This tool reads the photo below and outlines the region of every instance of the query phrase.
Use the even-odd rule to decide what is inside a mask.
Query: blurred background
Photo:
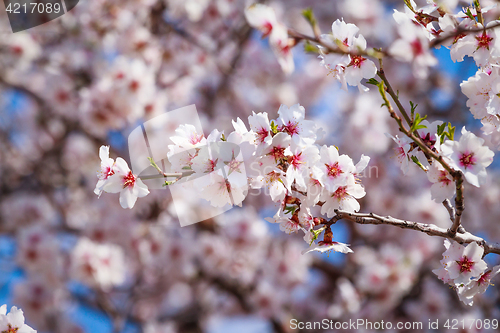
[[[285,76],[265,38],[247,25],[243,11],[252,1],[234,0],[82,0],[70,12],[46,24],[13,34],[2,2],[0,14],[0,303],[22,307],[28,324],[40,332],[250,333],[299,332],[290,328],[290,320],[307,321],[363,319],[371,321],[422,322],[426,332],[428,320],[499,318],[500,295],[494,286],[470,308],[460,303],[456,294],[430,271],[439,268],[444,239],[387,226],[358,225],[341,221],[333,227],[335,240],[351,244],[354,254],[300,254],[308,246],[299,234],[285,235],[277,225],[264,221],[278,210],[265,195],[249,195],[240,208],[194,225],[180,228],[168,189],[152,191],[131,210],[121,209],[117,195],[105,193],[99,198],[93,193],[100,164],[98,147],[109,144],[111,157],[128,157],[127,137],[135,127],[159,114],[192,104],[196,105],[206,136],[213,129],[232,131],[231,120],[239,117],[246,123],[251,112],[266,112],[275,119],[280,105],[302,104],[306,110],[306,118],[315,120],[327,132],[319,144],[335,145],[357,162],[362,153],[371,157],[370,172],[361,179],[368,195],[361,200],[361,210],[446,227],[450,225],[447,209],[431,200],[427,175],[415,168],[404,178],[395,157],[395,143],[383,133],[399,134],[375,90],[360,95],[356,88],[344,92],[314,54],[306,53],[301,43],[293,49],[295,72]],[[453,64],[445,47],[434,51],[439,63],[424,80],[416,80],[409,65],[392,60],[385,61],[386,74],[406,107],[411,99],[430,120],[446,120],[480,134],[480,122],[473,119],[459,85],[477,71],[472,59]],[[357,25],[371,47],[387,47],[398,37],[392,15],[394,9],[403,10],[404,1],[358,0],[286,0],[265,2],[276,10],[278,20],[303,33],[313,35],[301,11],[311,6],[323,33],[331,32],[331,22],[341,18]],[[490,169],[488,185],[478,190],[466,185],[466,207],[463,223],[468,230],[490,241],[500,241],[498,162]],[[195,214],[200,207],[187,200],[184,208]],[[495,254],[484,259],[490,264],[499,263]],[[487,17],[499,17],[500,11],[495,9]],[[495,1],[481,1],[483,7]]]

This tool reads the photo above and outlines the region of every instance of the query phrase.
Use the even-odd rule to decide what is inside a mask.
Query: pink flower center
[[[229,167],[229,175],[233,172],[235,171],[239,173],[241,173],[242,172],[240,168],[243,163],[242,161],[239,161],[235,159],[231,159],[233,160],[224,163]]]
[[[458,34],[454,39],[454,43],[453,41],[454,44],[460,39],[466,36],[466,34],[462,33]]]
[[[22,47],[16,45],[11,47],[12,52],[17,55],[20,56],[22,55],[24,51]]]
[[[297,154],[299,155],[293,155],[291,158],[290,164],[296,169],[300,166],[299,165],[303,163],[301,155],[302,153]]]
[[[431,139],[431,137],[430,133],[427,133],[424,137],[422,134],[424,133],[420,134],[421,139],[425,145],[432,149],[433,149],[436,142],[436,140]]]
[[[140,86],[139,82],[137,80],[133,80],[129,85],[129,89],[133,92],[137,92]]]
[[[477,36],[475,37],[477,41],[477,48],[485,48],[489,50],[489,46],[493,38],[488,36],[485,31],[484,33],[480,36]]]
[[[464,256],[459,260],[455,262],[459,265],[460,271],[460,273],[469,272],[471,272],[473,265],[474,267],[474,262],[467,258],[467,256]]]
[[[319,180],[312,178],[310,178],[313,185],[320,186],[321,186],[321,184]]]
[[[411,45],[413,55],[416,56],[420,55],[424,53],[423,47],[420,41],[421,40],[416,39],[410,43],[410,47]]]
[[[200,142],[203,138],[203,134],[196,135],[198,134],[195,133],[193,134],[191,134],[189,138],[189,142],[194,145]]]
[[[290,53],[291,49],[289,45],[288,44],[282,45],[284,43],[279,43],[280,52],[281,52],[283,56],[287,56]]]
[[[352,56],[352,58],[350,64],[347,66],[352,66],[356,68],[360,68],[363,63],[363,62],[367,59],[361,56]]]
[[[282,125],[279,129],[280,131],[284,131],[288,133],[290,135],[299,134],[298,123],[299,122],[293,122],[293,124],[290,120],[286,125]]]
[[[490,279],[490,275],[491,271],[486,271],[488,272],[483,273],[477,281],[478,285],[485,285],[485,284],[489,285]]]
[[[69,100],[69,96],[68,92],[67,92],[63,90],[59,90],[56,94],[56,98],[59,102],[63,103]]]
[[[475,165],[476,160],[474,156],[474,153],[470,152],[465,152],[461,154],[459,158],[460,164],[466,169],[471,166]]]
[[[325,164],[325,165],[327,169],[327,173],[329,177],[335,178],[342,173],[343,173],[342,169],[340,167],[338,162],[335,162],[335,163],[331,165]]]
[[[103,171],[104,179],[106,179],[111,176],[114,175],[115,172],[114,171],[112,168],[113,167],[107,166],[105,169],[104,173]]]
[[[285,148],[283,148],[279,146],[274,146],[273,148],[272,146],[271,153],[270,151],[269,155],[273,156],[276,161],[279,159],[284,157],[284,154]]]
[[[271,32],[273,28],[272,24],[270,22],[266,22],[262,27],[262,31],[264,35],[263,37],[267,37]]]
[[[8,324],[8,326],[7,330],[2,331],[1,333],[14,333],[18,332],[19,328],[15,327],[12,327],[11,324]]]
[[[215,169],[216,163],[217,165],[217,159],[216,161],[212,160],[210,160],[209,159],[208,164],[206,171],[207,173],[209,172],[213,172]]]
[[[442,170],[441,169],[440,174],[438,180],[440,182],[446,185],[448,185],[452,182],[451,181],[447,176],[448,175],[446,171]]]
[[[276,171],[271,171],[273,172],[268,173],[268,176],[269,182],[273,183],[271,182],[279,181],[280,177],[280,174],[275,172]]]
[[[231,186],[230,182],[226,179],[224,179],[220,184],[220,188],[221,190],[225,190],[230,193],[231,193]]]
[[[333,193],[332,197],[333,197],[340,200],[348,195],[346,189],[347,191],[347,186],[341,186]]]
[[[269,135],[269,131],[267,129],[263,128],[260,129],[260,130],[256,132],[257,136],[257,139],[260,143],[264,142],[265,138]]]
[[[134,187],[136,180],[136,176],[131,172],[133,171],[129,171],[129,173],[124,177],[123,178],[123,187],[124,189],[128,187],[132,188],[133,187]]]

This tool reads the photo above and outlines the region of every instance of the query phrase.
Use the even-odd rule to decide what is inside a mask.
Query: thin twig
[[[382,79],[386,87],[389,94],[393,99],[396,105],[406,121],[409,126],[412,126],[412,121],[405,109],[399,100],[398,96],[394,91],[387,78],[383,69],[382,62],[380,59],[380,70],[377,71],[377,75]]]

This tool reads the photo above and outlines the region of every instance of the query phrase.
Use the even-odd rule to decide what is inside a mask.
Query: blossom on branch
[[[338,49],[342,52],[351,54],[337,54],[329,51],[323,46],[319,45],[321,63],[319,65],[325,66],[341,83],[343,89],[347,89],[346,84],[353,86],[358,86],[361,92],[369,90],[361,84],[361,80],[373,78],[377,72],[376,66],[372,61],[361,55],[356,54],[366,50],[366,40],[359,32],[359,28],[355,25],[350,23],[348,24],[343,21],[337,20],[332,24],[332,34],[324,34],[319,37],[324,45],[328,45],[331,49]]]
[[[437,60],[436,59],[429,50],[429,41],[426,34],[426,31],[420,26],[415,25],[405,14],[395,10],[393,16],[398,25],[398,31],[401,38],[397,40],[389,47],[389,53],[397,59],[406,62],[412,62],[413,73],[417,78],[422,79],[426,78],[428,74],[428,68],[437,65]]]
[[[443,254],[442,264],[447,273],[447,276],[451,284],[458,286],[466,285],[470,280],[472,278],[480,276],[487,269],[487,264],[482,258],[484,251],[482,247],[475,242],[471,242],[466,246],[461,245],[453,241],[452,245],[448,244],[447,250]],[[445,240],[445,247],[447,242],[449,243],[449,241]]]
[[[434,162],[429,168],[427,172],[428,180],[434,184],[431,187],[431,195],[432,199],[439,203],[443,202],[446,199],[452,198],[456,191],[455,183],[452,176],[444,168],[440,163]]]
[[[338,252],[346,254],[354,252],[350,249],[348,244],[333,241],[333,233],[328,226],[325,231],[323,240],[317,244],[313,244],[307,249],[301,252],[305,254],[315,251],[322,253],[334,251],[334,252]]]
[[[102,191],[110,193],[120,193],[120,205],[124,208],[133,208],[137,199],[137,198],[146,196],[149,192],[148,188],[138,176],[134,175],[127,165],[126,161],[119,157],[114,164],[113,169],[113,174],[106,179],[104,184],[101,187]]]
[[[445,141],[441,147],[444,155],[450,159],[450,165],[454,168],[463,172],[466,180],[471,184],[479,188],[486,180],[486,167],[492,163],[494,154],[487,146],[484,146],[484,139],[479,138],[472,133],[468,131],[463,126],[462,131],[462,135],[459,142],[450,140]]]

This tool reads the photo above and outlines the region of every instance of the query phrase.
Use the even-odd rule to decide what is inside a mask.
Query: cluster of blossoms
[[[334,216],[337,209],[356,212],[361,208],[357,200],[365,196],[365,191],[359,180],[370,159],[363,155],[356,165],[348,155],[340,154],[336,146],[319,146],[315,143],[322,132],[313,121],[305,120],[305,108],[297,104],[289,107],[282,105],[278,111],[278,118],[270,121],[267,113],[253,113],[248,119],[250,131],[239,118],[233,122],[234,131],[227,136],[215,129],[207,138],[191,124],[180,125],[170,139],[174,144],[169,146],[168,158],[172,172],[185,173],[178,179],[169,183],[195,189],[194,193],[219,208],[228,205],[241,205],[247,194],[248,189],[264,189],[273,201],[279,204],[278,212],[267,221],[280,224],[280,229],[288,234],[300,231],[304,232],[304,240],[313,247],[309,250],[324,251],[333,250],[344,253],[352,252],[346,245],[332,241],[332,232],[329,227],[313,228],[327,220],[313,217],[313,206],[321,206],[320,213],[330,218]],[[148,194],[147,186],[129,170],[124,160],[120,158],[115,161],[109,158],[108,148],[103,146],[100,151],[101,169],[95,192],[99,195],[102,191],[114,193],[120,192],[120,202],[123,207],[131,208],[137,198]],[[311,245],[322,231],[325,231],[323,240],[316,245]]]
[[[453,38],[444,38],[442,44],[451,49],[452,61],[463,61],[465,56],[472,57],[480,68],[477,74],[460,86],[469,99],[467,103],[476,119],[482,119],[484,134],[494,134],[500,132],[500,83],[498,73],[500,49],[495,29],[499,22],[484,23],[482,14],[494,7],[482,8],[477,2],[470,8],[464,8],[457,14],[451,14],[458,1],[429,2],[428,6],[419,9],[413,0],[407,0],[405,12],[394,11],[393,17],[397,24],[400,37],[388,48],[388,54],[399,60],[412,63],[414,76],[421,79],[428,76],[428,68],[438,63],[430,51],[431,41],[450,34]],[[441,121],[430,122],[416,118],[411,130],[425,147],[427,152],[409,137],[391,137],[398,145],[397,156],[405,175],[411,165],[416,165],[426,172],[429,181],[433,183],[431,190],[432,199],[439,203],[452,198],[456,193],[456,176],[461,173],[468,183],[478,188],[486,182],[486,168],[492,163],[494,154],[481,138],[468,131],[463,127],[459,141],[453,141],[454,129],[449,124],[447,134]],[[320,35],[318,47],[322,63],[341,84],[343,89],[347,90],[347,85],[357,86],[361,92],[369,90],[361,84],[361,79],[372,79],[378,73],[375,64],[363,56],[371,53],[366,51],[366,41],[355,24],[345,23],[343,19],[334,21],[331,35]],[[446,240],[445,245],[447,249],[441,262],[444,268],[437,273],[441,280],[456,287],[461,300],[470,305],[475,294],[484,292],[489,284],[490,279],[500,271],[499,266],[485,272],[487,265],[482,259],[483,249],[475,242],[469,244],[466,248],[456,243],[452,245]],[[340,167],[343,175],[350,172],[353,176],[358,172],[351,163],[344,163],[335,148],[322,147],[319,168],[322,176],[311,178],[319,180],[321,186],[338,186],[336,169]],[[298,214],[295,221],[278,213],[274,218],[287,233],[304,227],[303,212]],[[322,205],[321,213],[333,216],[337,203],[331,207],[328,201],[330,197],[321,195]],[[351,210],[357,211],[356,194],[365,195],[361,187],[358,192],[354,188],[349,191],[352,205],[344,203]],[[326,228],[324,240],[317,246],[332,245],[330,228]],[[459,32],[476,28],[474,33],[467,34]],[[348,248],[342,248],[337,245],[337,251],[348,252]],[[500,141],[497,134],[492,141]],[[311,237],[306,234],[305,239],[312,239],[314,232]],[[428,150],[436,155],[430,157]]]
[[[167,157],[172,171],[179,174],[178,179],[165,183],[191,189],[195,195],[208,201],[214,206],[241,205],[249,189],[266,189],[272,201],[280,204],[277,213],[267,221],[280,224],[280,229],[288,234],[303,231],[305,240],[311,247],[303,253],[314,251],[324,252],[332,250],[344,253],[353,252],[347,245],[333,241],[333,233],[326,219],[314,216],[315,207],[328,218],[335,217],[337,209],[356,212],[360,209],[358,200],[366,194],[358,178],[369,163],[369,158],[363,155],[356,166],[348,155],[340,155],[336,146],[319,146],[315,143],[322,135],[313,122],[305,119],[305,109],[297,103],[290,108],[282,105],[275,120],[270,120],[267,113],[253,113],[248,119],[250,131],[239,118],[233,122],[234,131],[227,135],[215,129],[207,138],[191,124],[180,125],[170,139],[174,144],[169,146]],[[439,203],[454,196],[456,191],[455,175],[460,172],[471,185],[479,187],[486,182],[486,169],[493,161],[493,152],[484,144],[484,140],[463,128],[459,141],[453,141],[454,129],[449,124],[447,133],[441,121],[429,122],[418,117],[413,132],[425,146],[425,150],[410,138],[391,137],[398,145],[397,154],[403,173],[407,173],[411,165],[416,165],[423,169],[432,183],[431,192],[432,198]],[[455,30],[480,26],[468,8],[466,16],[449,14],[445,9],[455,7],[452,3],[431,4],[419,10],[413,1],[408,1],[405,13],[396,11],[393,16],[398,25],[401,38],[390,47],[388,53],[403,61],[412,62],[416,78],[427,77],[427,68],[438,63],[429,50],[429,42],[439,37],[442,32],[451,33]],[[347,90],[347,85],[358,87],[361,92],[369,90],[360,83],[364,79],[372,79],[377,73],[377,66],[365,56],[370,55],[365,38],[360,34],[357,26],[341,19],[332,23],[332,34],[318,36],[321,62]],[[101,147],[101,170],[95,192],[120,192],[121,207],[133,208],[137,198],[148,194],[147,187],[130,170],[123,159],[112,160],[106,147]],[[265,5],[255,4],[246,9],[245,14],[249,24],[270,38],[270,44],[285,72],[289,73],[294,69],[290,51],[294,43],[284,25],[277,21],[274,10]],[[468,36],[459,35],[450,46],[453,60],[462,60],[465,55],[473,57],[478,65],[489,68],[487,77],[496,71],[490,60],[495,58],[494,45],[489,43],[495,39],[493,32],[485,38],[486,30],[473,40]],[[457,22],[459,16],[463,18],[461,25],[452,26],[449,22]],[[438,161],[425,151],[431,151],[439,157]],[[323,240],[313,244],[323,231]],[[462,285],[460,291],[471,290]],[[488,105],[496,102],[492,96]],[[476,93],[484,98],[485,93]]]
[[[498,67],[500,63],[500,41],[497,35],[500,20],[484,22],[484,17],[497,6],[493,5],[481,9],[479,15],[475,6],[462,8],[458,13],[452,15],[451,11],[456,5],[456,1],[434,3],[432,2],[426,7],[418,9],[413,0],[410,0],[407,5],[405,13],[395,11],[394,17],[398,24],[398,28],[402,38],[394,43],[389,50],[390,54],[401,60],[412,62],[415,76],[422,78],[427,77],[427,68],[436,65],[437,61],[430,52],[429,43],[440,38],[444,40],[437,45],[443,45],[450,49],[451,59],[455,62],[462,62],[466,56],[473,58],[478,68],[476,74],[461,84],[462,91],[468,98],[467,105],[475,118],[481,120],[484,134],[491,136],[491,141],[499,147],[500,141],[500,100],[498,96],[500,88]],[[473,30],[473,33],[463,33],[468,30]],[[448,36],[453,38],[444,38]]]
[[[446,249],[440,262],[443,267],[432,271],[437,275],[439,279],[455,288],[461,301],[468,305],[472,305],[475,294],[483,294],[491,284],[490,282],[500,271],[500,264],[489,269],[487,264],[483,259],[484,249],[474,241],[466,246],[461,245],[455,242],[451,242],[445,239],[444,244]]]
[[[22,310],[14,306],[11,309],[9,313],[7,313],[7,305],[3,304],[0,308],[0,332],[4,332],[31,333],[36,333],[36,331],[29,326],[24,323],[25,319]]]
[[[326,67],[330,72],[341,84],[343,89],[347,90],[347,85],[358,87],[360,91],[366,91],[369,89],[361,84],[361,79],[368,79],[372,78],[376,75],[377,69],[373,61],[357,53],[365,52],[367,44],[365,38],[359,33],[359,29],[356,25],[337,20],[332,25],[332,33],[321,35],[320,38],[324,46],[318,45],[321,60],[320,64]],[[325,46],[332,49],[339,48],[349,54],[337,54],[329,51]]]
[[[128,123],[132,123],[142,117],[148,116],[154,112],[155,107],[159,107],[165,105],[165,100],[161,96],[157,96],[155,86],[154,77],[154,73],[150,67],[141,59],[127,59],[121,56],[97,83],[90,87],[81,91],[81,96],[82,100],[80,108],[80,116],[84,126],[97,135],[102,136],[106,134],[106,130],[110,128],[119,128]]]
[[[103,295],[118,307],[107,314],[119,323],[131,318],[146,332],[187,332],[184,320],[192,309],[200,316],[195,330],[218,331],[209,324],[245,309],[245,315],[256,313],[280,326],[291,317],[330,318],[409,320],[417,314],[422,323],[435,316],[468,318],[495,314],[491,298],[483,297],[484,306],[468,310],[457,306],[446,285],[422,272],[435,254],[442,252],[438,238],[397,228],[356,224],[349,225],[350,242],[357,245],[342,268],[300,253],[304,246],[301,238],[318,243],[305,251],[351,251],[347,245],[334,241],[332,228],[323,218],[334,216],[336,206],[355,212],[364,191],[357,179],[364,163],[355,164],[347,157],[369,152],[378,175],[362,181],[371,193],[362,202],[364,211],[377,211],[448,228],[448,214],[442,206],[428,200],[428,182],[393,174],[386,132],[394,133],[375,89],[363,95],[323,90],[333,76],[346,88],[349,84],[365,91],[363,80],[374,77],[376,69],[372,54],[383,55],[385,73],[396,73],[400,101],[430,95],[446,73],[446,68],[437,67],[430,80],[416,82],[405,70],[408,65],[385,58],[386,54],[413,65],[414,77],[424,78],[436,61],[432,53],[432,41],[462,29],[478,29],[485,25],[471,8],[472,19],[463,13],[450,15],[458,0],[428,1],[429,7],[409,10],[386,14],[392,3],[378,0],[345,0],[314,3],[314,12],[321,12],[321,26],[333,25],[331,34],[314,36],[322,61],[298,53],[297,72],[284,78],[279,71],[293,71],[292,49],[301,39],[278,20],[307,2],[272,1],[275,11],[258,3],[245,11],[246,0],[106,0],[83,2],[57,22],[64,23],[48,35],[34,30],[6,36],[0,42],[0,83],[2,112],[11,90],[8,83],[34,92],[47,107],[29,104],[18,128],[3,121],[1,127],[10,134],[0,137],[1,199],[0,224],[15,241],[17,263],[25,273],[13,290],[13,299],[39,331],[81,332],[64,313],[74,301],[101,310],[108,304],[92,303]],[[196,227],[180,229],[176,217],[181,213],[168,196],[156,191],[135,202],[153,188],[131,162],[132,173],[123,159],[110,159],[108,147],[101,148],[102,167],[95,193],[120,192],[120,202],[114,196],[91,197],[86,185],[95,181],[96,143],[108,138],[121,157],[125,146],[118,144],[128,127],[158,111],[196,103],[208,110],[202,126],[219,124],[243,110],[262,110],[268,105],[314,105],[326,94],[328,111],[317,114],[339,139],[340,149],[316,145],[320,138],[295,137],[293,126],[284,131],[283,123],[257,114],[247,126],[238,118],[229,137],[216,131],[206,137],[190,125],[182,125],[172,139],[166,170],[183,176],[171,185],[189,187],[195,192],[183,198],[183,212],[200,215],[213,207],[198,205],[195,196],[217,207],[241,204],[246,196],[245,207],[201,222]],[[463,227],[498,239],[498,187],[485,185],[496,182],[494,170],[484,173],[491,154],[484,142],[468,131],[456,142],[437,134],[440,123],[420,122],[419,139],[456,171],[462,167],[467,180],[482,187],[468,189]],[[413,156],[427,172],[435,202],[454,197],[455,178],[408,139],[397,137],[403,170],[415,167]],[[495,41],[488,47],[478,47],[483,31],[461,35],[464,45],[449,39],[453,60],[467,55],[479,62],[497,57]],[[295,237],[278,237],[250,206],[262,207],[262,197],[247,198],[249,188],[265,188],[279,208],[272,222]],[[477,287],[485,288],[496,272],[487,268],[460,287],[467,300]],[[480,87],[496,86],[496,64],[480,68]],[[270,50],[253,36],[246,40],[244,17],[269,38]],[[483,101],[495,108],[496,89],[474,93],[472,104]],[[493,108],[480,118],[485,125],[496,122]],[[72,289],[74,282],[85,284],[88,296]],[[334,195],[339,189],[353,196],[341,201]],[[239,285],[242,291],[231,298],[231,285]],[[306,32],[298,19],[293,16],[294,28]],[[312,269],[328,278],[307,277]],[[335,107],[340,103],[345,112],[341,120]],[[482,13],[498,18],[498,12],[482,9]],[[376,53],[366,45],[388,47]],[[496,31],[487,29],[485,43]],[[235,84],[218,86],[228,78]],[[120,206],[136,209],[132,212],[122,210]],[[430,106],[425,113],[437,115]],[[238,75],[227,70],[230,63]],[[470,220],[466,214],[482,217]]]
[[[438,135],[438,126],[442,125],[442,121],[436,121],[432,123],[424,120],[420,123],[424,128],[416,130],[422,142],[431,150],[436,153],[451,167],[455,170],[461,171],[468,182],[474,186],[479,187],[486,182],[486,168],[492,163],[494,154],[484,143],[484,139],[478,137],[464,128],[462,128],[460,140],[456,141],[444,138],[442,134]],[[392,137],[397,144],[396,153],[402,170],[405,174],[408,172],[410,165],[417,165],[426,171],[429,181],[433,183],[431,190],[431,195],[434,200],[439,203],[447,199],[451,199],[455,194],[456,189],[453,177],[442,165],[423,152],[420,147],[413,142],[405,137],[400,138],[396,137]]]

